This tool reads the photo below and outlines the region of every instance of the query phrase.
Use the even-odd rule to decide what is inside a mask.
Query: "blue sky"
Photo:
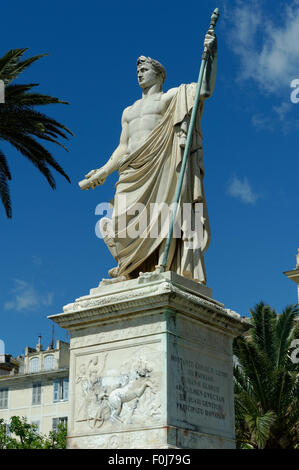
[[[62,311],[62,306],[87,293],[97,285],[114,263],[103,242],[96,237],[94,229],[98,218],[95,214],[96,204],[112,199],[117,175],[110,176],[105,185],[93,191],[81,192],[77,184],[88,171],[104,164],[119,142],[121,111],[141,96],[136,77],[136,58],[142,54],[158,59],[168,71],[164,89],[197,80],[203,41],[212,10],[218,5],[222,15],[217,26],[219,47],[218,76],[214,95],[206,104],[202,123],[204,135],[205,187],[212,233],[211,243],[206,259],[208,282],[216,299],[244,316],[261,298],[279,311],[287,304],[296,302],[296,286],[283,275],[283,271],[294,268],[296,250],[299,245],[298,192],[298,153],[299,105],[290,101],[290,82],[299,77],[299,1],[189,1],[184,3],[172,0],[141,2],[76,2],[51,0],[51,4],[30,0],[3,4],[1,8],[1,55],[13,48],[29,47],[28,55],[49,53],[20,77],[19,83],[40,83],[39,91],[70,101],[70,106],[58,105],[49,107],[47,113],[68,126],[76,135],[68,142],[69,154],[59,148],[51,147],[53,154],[72,179],[71,185],[57,174],[57,188],[54,192],[35,168],[2,141],[0,147],[6,152],[13,177],[10,187],[13,206],[13,220],[6,220],[4,210],[0,207],[1,241],[2,249],[0,271],[0,338],[5,341],[6,353],[21,354],[26,345],[34,346],[40,333],[44,347],[50,343],[52,324],[46,317]],[[66,339],[66,332],[55,326],[55,338]]]

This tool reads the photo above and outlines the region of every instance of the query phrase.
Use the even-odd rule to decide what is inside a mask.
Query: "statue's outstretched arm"
[[[119,166],[119,159],[128,153],[128,124],[126,118],[126,110],[124,110],[122,118],[122,130],[120,139],[120,143],[107,162],[104,166],[98,169],[92,170],[85,176],[85,180],[79,182],[79,186],[80,186],[82,190],[91,188],[93,189],[97,186],[105,183],[107,177],[116,170],[117,170]]]
[[[108,176],[119,168],[120,158],[127,154],[128,152],[128,125],[123,112],[122,125],[122,130],[120,138],[120,142],[118,146],[113,153],[110,158],[107,162],[102,168],[103,170],[104,168],[107,173]]]

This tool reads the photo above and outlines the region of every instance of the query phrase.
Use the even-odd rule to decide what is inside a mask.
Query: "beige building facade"
[[[36,424],[40,433],[44,435],[57,428],[59,422],[67,423],[69,415],[69,344],[58,339],[55,348],[53,344],[43,351],[40,337],[36,348],[26,347],[25,355],[14,358],[4,354],[0,355],[0,419],[3,418],[7,424],[12,416],[23,416],[27,418],[28,422]]]

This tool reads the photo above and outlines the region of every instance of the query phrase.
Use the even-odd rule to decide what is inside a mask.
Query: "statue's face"
[[[147,88],[153,85],[159,81],[159,77],[155,70],[154,69],[150,64],[142,64],[137,67],[137,74],[138,82],[141,88]]]

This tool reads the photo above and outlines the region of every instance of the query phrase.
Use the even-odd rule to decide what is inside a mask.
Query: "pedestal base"
[[[156,448],[235,448],[232,346],[233,337],[244,333],[250,325],[233,312],[224,308],[223,304],[212,299],[210,289],[168,271],[162,274],[144,275],[137,279],[92,289],[89,295],[78,299],[64,308],[64,313],[50,317],[62,327],[67,328],[71,334],[70,350],[70,388],[71,414],[68,426],[68,448]]]

